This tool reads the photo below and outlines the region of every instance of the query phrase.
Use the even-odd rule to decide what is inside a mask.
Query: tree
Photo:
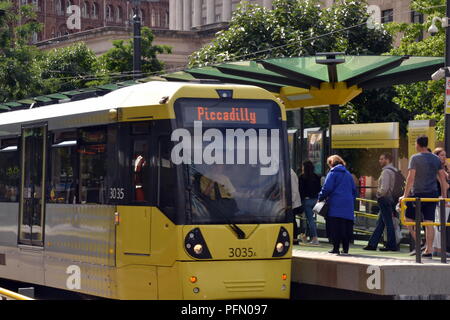
[[[42,93],[49,93],[61,91],[66,91],[96,85],[109,80],[105,75],[105,71],[101,67],[99,60],[93,51],[88,48],[84,42],[79,42],[70,46],[56,49],[43,53],[39,64],[42,71],[41,75],[43,84]]]
[[[244,60],[307,55],[313,55],[318,52],[344,51],[348,54],[379,54],[388,51],[391,47],[392,37],[383,27],[376,29],[369,29],[366,23],[369,16],[366,11],[367,5],[366,1],[341,0],[336,2],[329,8],[323,11],[320,6],[320,0],[301,0],[297,1],[285,0],[274,0],[273,5],[273,11],[258,5],[246,3],[240,6],[234,13],[228,29],[218,32],[212,43],[204,47],[190,56],[189,66],[195,67],[227,61]]]
[[[10,1],[0,1],[0,8],[4,13],[0,18],[0,100],[5,101],[15,99],[19,99],[33,94],[40,89],[39,67],[33,62],[39,59],[40,52],[33,46],[28,45],[33,33],[40,31],[40,24],[34,20],[36,16],[31,6],[25,5],[17,7]],[[28,22],[19,25],[19,20]]]
[[[389,31],[393,34],[399,34],[403,35],[399,46],[391,51],[390,54],[401,55],[434,56],[441,57],[444,55],[445,45],[445,29],[439,28],[439,32],[434,36],[418,41],[419,37],[428,29],[434,16],[445,17],[445,0],[413,0],[410,7],[417,12],[427,15],[427,20],[423,23],[416,23],[412,24],[400,23],[392,24]],[[420,82],[408,85],[395,86],[396,95],[393,101],[402,108],[410,112],[410,118],[419,119],[437,119],[437,139],[442,141],[444,132],[444,80],[440,81],[434,81]]]
[[[123,73],[131,73],[133,69],[133,41],[115,40],[113,43],[113,48],[109,50],[101,57],[101,61],[108,72]],[[171,53],[171,49],[169,46],[161,45],[153,45],[154,36],[151,30],[147,27],[142,27],[142,40],[141,44],[142,58],[142,70],[143,74],[163,70],[164,66],[163,62],[157,59],[157,54]]]

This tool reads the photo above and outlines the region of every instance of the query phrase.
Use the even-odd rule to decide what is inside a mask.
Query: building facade
[[[30,1],[36,4],[39,21],[43,23],[44,28],[40,35],[36,35],[37,45],[44,49],[48,49],[65,46],[78,41],[85,41],[90,48],[97,54],[102,54],[112,47],[112,40],[121,39],[130,39],[132,35],[132,25],[131,18],[134,13],[133,9],[135,0],[16,0],[20,1]],[[166,63],[166,68],[170,69],[185,66],[188,60],[188,56],[212,40],[217,32],[227,27],[229,21],[240,0],[141,0],[139,11],[143,21],[143,25],[151,27],[155,35],[154,44],[164,44],[172,47],[172,55],[161,55],[160,59]],[[410,9],[411,0],[368,0],[369,5],[375,5],[380,15],[381,22],[422,22],[424,17],[415,13]],[[68,6],[75,4],[81,8],[81,29],[67,29],[67,21],[71,15],[66,12]],[[273,0],[249,0],[249,2],[271,8]],[[323,8],[331,6],[334,0],[323,0]]]
[[[45,41],[49,39],[59,38],[69,34],[73,34],[104,27],[129,27],[136,9],[134,8],[133,1],[127,0],[15,0],[16,5],[33,4],[37,15],[37,21],[41,23],[43,27],[42,31],[34,35],[33,42]],[[140,5],[139,12],[143,25],[151,27],[153,29],[168,29],[169,25],[169,0],[160,0],[158,1],[141,1]],[[79,14],[80,18],[78,25],[71,23],[75,16]]]

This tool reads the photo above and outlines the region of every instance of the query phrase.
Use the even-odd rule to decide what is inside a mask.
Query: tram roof
[[[70,92],[53,94],[39,97],[21,100],[23,102],[10,102],[0,105],[0,135],[4,136],[16,134],[20,132],[21,125],[43,122],[48,122],[49,129],[58,129],[74,127],[78,127],[115,122],[116,117],[112,118],[108,111],[113,109],[156,105],[160,105],[160,102],[163,97],[172,97],[181,87],[196,85],[196,83],[176,82],[170,82],[164,81],[152,81],[141,83],[136,82],[133,84],[129,82],[125,85],[119,85],[115,84],[100,86],[109,89],[109,93],[104,94],[100,96],[88,98],[82,100],[70,101]],[[41,101],[48,102],[48,100],[53,101],[53,104],[36,106],[32,105],[26,109],[18,107],[32,101]],[[214,83],[214,88],[218,85],[227,85],[222,83],[218,84]],[[9,112],[4,112],[7,108],[9,106]],[[20,110],[12,111],[15,107]],[[92,90],[96,90],[96,88],[88,88]],[[72,96],[78,96],[72,92]],[[116,90],[113,86],[117,86]]]

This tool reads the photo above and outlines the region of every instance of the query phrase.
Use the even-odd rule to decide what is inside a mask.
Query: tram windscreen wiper
[[[193,191],[196,189],[190,189],[193,194],[194,198],[197,197],[202,204],[207,208],[208,212],[216,212],[220,214],[220,215],[235,234],[237,235],[238,239],[245,239],[246,235],[244,231],[238,226],[230,220],[230,219],[225,212],[224,212],[222,207],[214,201],[209,200],[205,195],[200,192]]]

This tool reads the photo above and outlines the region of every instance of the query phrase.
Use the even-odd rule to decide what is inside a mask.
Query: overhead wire
[[[226,62],[235,62],[245,57],[258,55],[262,53],[269,52],[304,42],[308,41],[312,41],[338,33],[347,31],[361,26],[367,24],[367,21],[362,23],[354,25],[341,29],[332,31],[319,35],[299,40],[294,43],[290,43],[259,50],[254,52],[236,56],[231,59],[216,62],[206,63],[202,66],[209,66],[211,67]],[[89,81],[100,80],[109,78],[116,79],[131,77],[136,74],[134,71],[126,71],[121,73],[113,72],[98,74],[91,74],[53,78],[41,79],[44,81],[54,81],[75,80]],[[170,68],[157,71],[145,72],[139,72],[138,75],[143,76],[154,76],[185,70],[187,65],[183,66]],[[394,12],[390,13],[389,16],[394,16],[413,12],[416,10],[407,10],[409,11],[398,12],[394,14]],[[443,7],[446,5],[435,5],[437,6],[422,7],[422,10]],[[45,72],[63,73],[67,73],[59,70],[51,70]],[[257,57],[253,58],[257,60]],[[69,82],[63,82],[64,84]]]

